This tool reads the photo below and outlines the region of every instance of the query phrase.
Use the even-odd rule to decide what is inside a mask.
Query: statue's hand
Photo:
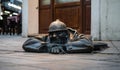
[[[57,47],[52,47],[51,49],[51,53],[58,54],[60,53],[60,48],[56,46]]]
[[[55,54],[62,54],[66,53],[64,49],[63,50],[63,46],[59,45],[53,45],[49,48],[49,52]]]

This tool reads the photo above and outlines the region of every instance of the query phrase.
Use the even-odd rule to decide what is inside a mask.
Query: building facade
[[[90,24],[91,22],[90,27],[90,34],[93,38],[93,40],[120,40],[120,35],[119,37],[120,31],[120,26],[119,28],[120,23],[119,20],[120,16],[119,11],[120,13],[120,0],[91,0],[91,19]],[[39,30],[42,26],[41,27],[39,23],[40,17],[41,16],[39,12],[40,8],[39,1],[41,0],[23,0],[23,4],[22,15],[23,16],[22,21],[22,36],[27,37],[28,35],[35,34],[39,34],[40,32]],[[79,0],[81,1],[83,0]]]

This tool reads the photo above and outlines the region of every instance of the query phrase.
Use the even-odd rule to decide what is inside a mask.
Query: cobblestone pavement
[[[58,55],[46,53],[30,53],[24,52],[23,48],[22,50],[22,44],[25,43],[23,42],[29,38],[23,38],[19,36],[0,36],[0,70],[120,70],[120,55],[118,54],[119,52],[119,43],[118,41],[110,42],[106,42],[109,44],[110,48],[106,49],[107,50],[102,51],[99,53],[80,54],[58,54]],[[113,46],[114,45],[116,46]]]

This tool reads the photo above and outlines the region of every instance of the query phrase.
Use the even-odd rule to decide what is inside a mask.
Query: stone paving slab
[[[20,36],[12,36],[6,35],[8,36],[0,36],[0,50],[4,50],[8,51],[6,50],[17,51],[22,51],[22,47],[21,49],[22,44],[29,38],[23,38]]]
[[[17,53],[11,53],[7,54],[5,53],[4,55],[0,55],[0,70],[119,70],[120,68],[120,60],[118,56],[116,55],[112,55],[90,54],[72,54],[60,55],[56,55],[44,53],[23,53],[25,52],[20,53],[16,52]]]
[[[19,36],[0,36],[0,70],[120,70],[120,55],[115,53],[117,52],[115,51],[119,51],[114,47],[113,48],[113,44],[110,43],[112,42],[106,42],[109,44],[110,48],[104,50],[99,53],[95,53],[81,54],[83,53],[77,54],[60,54],[58,55],[46,53],[30,53],[24,52],[21,46],[28,38],[23,38]],[[119,42],[117,41],[113,41],[114,44],[119,50]]]
[[[120,41],[105,41],[105,43],[107,43],[109,47],[110,48],[104,49],[106,50],[99,52],[103,54],[105,54],[103,53],[110,54],[120,54]],[[103,42],[104,42],[104,41],[103,40]]]

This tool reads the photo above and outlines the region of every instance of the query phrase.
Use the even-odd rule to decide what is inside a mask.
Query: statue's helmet
[[[57,19],[57,20],[52,22],[49,27],[49,31],[47,32],[49,32],[62,31],[67,30],[67,28],[65,24],[61,21]]]

